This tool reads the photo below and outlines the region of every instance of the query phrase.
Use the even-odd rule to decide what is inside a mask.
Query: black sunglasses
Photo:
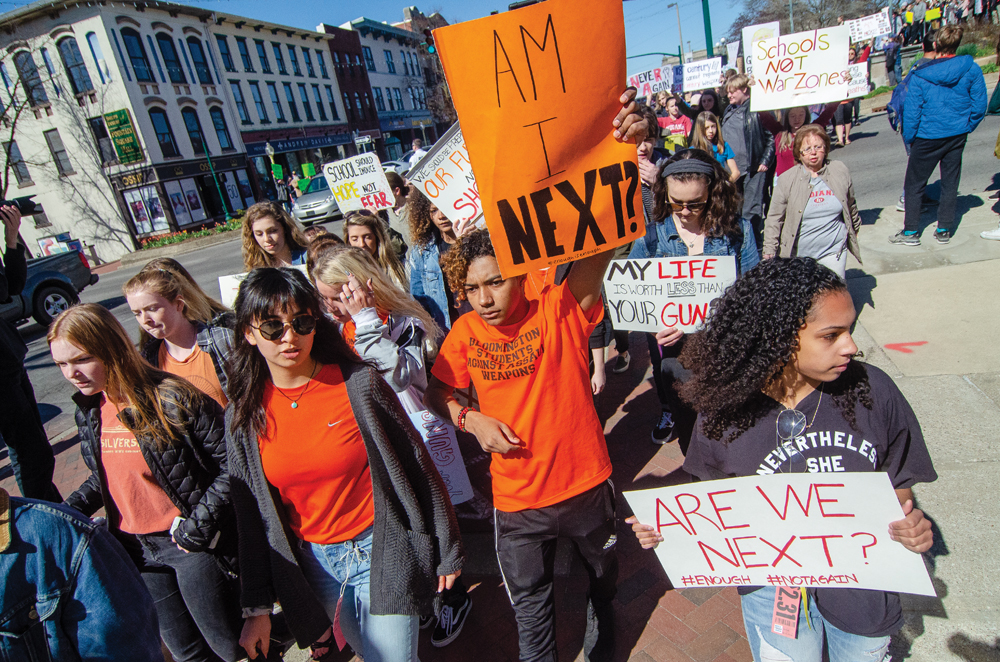
[[[295,333],[302,336],[312,334],[316,327],[317,322],[313,316],[304,314],[297,316],[287,323],[277,320],[269,320],[262,322],[258,327],[252,327],[259,331],[262,337],[269,341],[275,341],[282,337],[285,331],[286,327],[290,326]]]
[[[679,212],[686,208],[693,212],[698,212],[702,210],[707,206],[708,202],[675,202],[671,200],[669,203],[674,212]]]

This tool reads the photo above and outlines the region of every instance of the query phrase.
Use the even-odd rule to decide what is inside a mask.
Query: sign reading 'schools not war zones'
[[[762,111],[825,103],[845,99],[847,95],[849,30],[845,25],[772,38],[754,42],[751,53],[755,83],[751,96],[751,111]]]
[[[697,256],[693,257],[659,258],[612,261],[605,275],[604,289],[613,327],[620,330],[654,332],[666,329],[678,328],[686,333],[696,331],[704,324],[711,302],[720,296],[737,278],[734,256]]]
[[[484,213],[502,276],[510,277],[586,257],[635,240],[644,232],[640,179],[635,145],[614,140],[612,122],[623,106],[620,100],[626,79],[623,4],[604,0],[549,0],[539,4],[434,30],[434,34],[483,201]]]

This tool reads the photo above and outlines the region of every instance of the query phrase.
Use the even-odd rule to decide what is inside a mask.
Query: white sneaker
[[[1000,240],[1000,226],[998,228],[991,230],[981,232],[980,236],[985,239]]]

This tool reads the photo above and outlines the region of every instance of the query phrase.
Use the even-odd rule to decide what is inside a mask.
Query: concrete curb
[[[233,230],[226,232],[202,237],[158,248],[137,251],[123,255],[120,260],[122,268],[145,263],[153,259],[161,257],[172,257],[219,244],[240,240],[241,230]]]
[[[891,98],[892,93],[890,92],[870,98],[865,98],[861,100],[861,112],[872,114],[883,111]],[[992,73],[984,74],[984,80],[989,94],[1000,80],[1000,72],[996,73]],[[994,61],[994,56],[990,56],[985,58],[980,58],[976,60],[977,64],[984,64],[990,61]]]

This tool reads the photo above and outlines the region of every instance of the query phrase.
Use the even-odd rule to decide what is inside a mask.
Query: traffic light
[[[428,28],[423,30],[423,33],[425,37],[424,44],[426,47],[428,53],[432,54],[436,52],[436,49],[434,45],[434,40],[431,29]]]

